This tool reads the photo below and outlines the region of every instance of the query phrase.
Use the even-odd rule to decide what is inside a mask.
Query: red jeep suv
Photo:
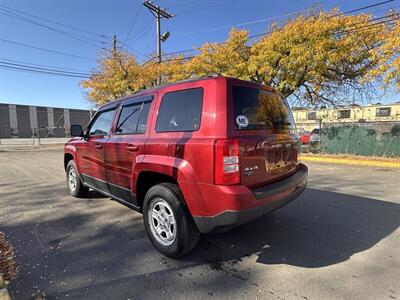
[[[201,233],[208,233],[216,230],[223,231],[252,220],[287,204],[301,194],[306,187],[308,171],[307,167],[297,161],[298,150],[294,132],[294,124],[291,112],[285,100],[274,89],[254,83],[226,77],[208,77],[180,82],[143,91],[109,103],[99,109],[85,131],[78,125],[71,125],[72,138],[65,146],[64,163],[69,191],[74,197],[84,197],[91,188],[143,214],[145,228],[151,241],[160,252],[171,257],[181,256],[195,247]]]

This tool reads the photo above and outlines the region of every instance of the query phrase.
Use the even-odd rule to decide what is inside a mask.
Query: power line
[[[355,9],[341,13],[334,15],[335,17],[350,13],[351,13],[363,10],[374,7],[382,5],[388,3],[395,1],[393,0],[386,0],[388,1],[384,1],[380,2],[370,5]]]
[[[150,31],[152,29],[150,25],[152,25],[154,20],[152,18],[146,25],[146,27],[145,25],[141,31],[140,29],[140,33],[130,38],[126,44],[131,44],[138,40],[144,35]]]
[[[188,52],[196,51],[196,49],[185,49],[187,50],[183,50],[172,52],[166,53],[162,55],[164,56],[171,55],[180,54]]]
[[[273,33],[274,32],[278,30],[280,29],[278,29],[276,30],[272,30],[258,34],[253,35],[249,36],[249,40],[250,39],[262,36]],[[388,15],[390,16],[386,16],[377,18],[370,19],[368,22],[373,22],[377,20],[379,20],[385,18],[391,17],[394,15]],[[353,24],[353,26],[364,24],[367,22],[359,22],[360,23]],[[339,15],[334,15],[330,17],[334,17]],[[347,31],[346,29],[345,32]]]
[[[400,18],[390,18],[392,19],[384,20],[379,22],[375,22],[375,23],[365,25],[360,27],[352,28],[349,29],[344,32],[348,33],[353,32],[353,31],[357,31],[361,29],[373,27],[384,24],[392,25],[396,23],[396,20],[400,20]],[[377,18],[373,21],[378,20],[384,18],[382,17],[381,18]]]
[[[57,69],[61,71],[65,71],[68,72],[70,71],[74,73],[80,73],[87,74],[87,73],[74,69],[62,67],[58,67],[40,64],[33,63],[16,60],[8,59],[4,58],[0,58],[0,61],[2,61],[6,63],[8,62],[9,63],[22,64],[27,66],[40,67],[46,68]]]
[[[387,0],[385,1],[379,2],[371,5],[365,6],[352,10],[347,11],[332,16],[330,17],[335,17],[354,12],[359,11],[378,6],[386,4],[395,1],[393,0]],[[196,49],[191,48],[193,49],[186,49],[178,51],[167,53],[165,53],[161,56],[166,56],[171,55],[185,53],[199,51]],[[263,36],[271,33],[274,31],[267,31],[258,34],[250,35],[249,38],[250,39]],[[221,45],[226,43],[227,42],[223,42],[221,43],[217,43]]]
[[[117,39],[116,35],[113,35],[112,44],[112,50],[114,54],[117,49],[117,44],[121,44],[121,47],[125,47],[136,53],[137,56],[141,56],[142,58],[146,56],[146,55],[135,49],[127,45],[124,46],[124,43],[122,43],[118,40]]]
[[[184,35],[188,35],[200,33],[204,33],[209,32],[222,30],[227,29],[238,26],[249,25],[267,21],[286,17],[298,14],[302,12],[308,11],[310,9],[305,9],[301,10],[295,11],[294,12],[278,16],[269,17],[246,22],[223,26],[221,27],[212,28],[204,30],[189,32],[177,33],[175,34]]]
[[[130,50],[136,53],[136,55],[138,55],[141,59],[146,58],[146,55],[143,53],[129,46],[126,45],[122,47],[125,47]]]
[[[216,1],[213,1],[213,3],[205,3],[208,5],[205,7],[190,7],[190,4],[188,8],[187,6],[182,10],[180,10],[180,14],[178,14],[178,16],[181,14],[187,15],[190,14],[194,14],[198,13],[199,10],[203,10],[207,9],[208,10],[211,8],[215,8],[221,6],[227,6],[226,2],[235,2],[232,0],[220,0]],[[203,2],[203,3],[207,1],[200,1],[196,0],[198,1],[191,1],[187,3],[181,3],[177,5],[172,5],[171,8],[173,8],[181,6],[181,4],[185,4],[185,5],[193,3],[197,3],[196,4]]]
[[[16,15],[17,14],[6,12],[1,12],[0,10],[0,14],[2,14],[16,19],[22,21],[39,26],[40,27],[56,32],[60,34],[68,37],[85,43],[91,45],[95,47],[101,46],[93,43],[94,42],[102,44],[105,44],[105,42],[100,41],[89,38],[73,33],[68,32],[54,28],[53,27],[42,24],[35,21],[30,20],[24,17]]]
[[[183,5],[187,5],[193,3],[197,3],[200,1],[196,0],[192,0],[188,1],[184,1],[180,3],[177,5],[175,4],[171,6],[169,6],[169,8],[173,8],[180,7]],[[160,1],[156,1],[154,2],[158,2]]]
[[[373,10],[368,13],[372,13],[370,14],[374,13],[383,12],[383,11],[387,12],[387,11],[396,9],[400,7],[400,5],[395,5],[397,6],[391,6],[387,8],[377,10]]]
[[[385,18],[389,18],[390,19],[365,25],[366,26],[351,28],[340,33],[349,33],[353,32],[358,31],[365,28],[372,27],[383,24],[386,24],[393,25],[393,22],[395,22],[400,19],[400,18],[391,18],[389,17],[393,17],[395,15],[392,15],[388,16],[371,19],[370,22],[373,21],[380,20]],[[194,58],[197,57],[193,55],[191,56],[174,58],[163,60],[162,63],[169,62],[180,61],[189,60]],[[269,34],[274,32],[278,30],[274,30],[268,32],[257,35],[255,35],[248,38]],[[367,22],[361,22],[353,25],[363,25]],[[147,61],[146,63],[150,62],[150,61],[154,60],[154,56],[153,58]],[[179,52],[182,53],[187,51],[185,50],[184,50]],[[224,43],[220,43],[219,45],[222,45],[226,43],[225,41]],[[197,50],[191,50],[194,51],[199,51]],[[179,53],[177,50],[176,54]]]
[[[89,74],[66,72],[60,70],[43,68],[39,68],[21,65],[19,64],[13,64],[5,62],[0,62],[0,68],[18,71],[22,71],[36,73],[40,73],[44,74],[61,76],[79,78],[89,78],[90,76]]]
[[[161,62],[163,63],[167,62],[180,61],[192,59],[196,57],[197,56],[186,56],[188,57],[179,58],[175,58],[164,60]]]
[[[21,71],[31,73],[38,73],[52,75],[60,76],[78,78],[87,79],[90,77],[86,76],[73,75],[67,74],[55,73],[53,72],[39,71],[23,68],[7,66],[0,64],[0,68],[8,70]]]
[[[91,45],[95,47],[101,46],[93,43],[94,42],[102,44],[106,44],[105,42],[96,40],[89,38],[73,33],[68,32],[37,22],[24,17],[11,12],[7,12],[3,10],[4,11],[0,11],[1,14],[23,21],[39,26],[58,33],[60,34],[71,38],[85,43]]]
[[[2,64],[8,66],[24,68],[28,68],[33,70],[44,71],[52,72],[63,73],[72,75],[83,76],[89,76],[89,73],[78,72],[66,71],[54,68],[55,67],[47,67],[45,68],[41,67],[37,67],[23,63],[11,63],[4,61],[0,60],[0,64]]]
[[[144,6],[140,5],[139,9],[138,9],[136,14],[130,27],[126,38],[125,37],[124,44],[125,44],[130,37],[131,34],[133,29],[134,28],[139,15],[143,7]]]
[[[35,46],[22,43],[8,40],[0,38],[0,41],[11,44],[17,45],[34,49],[42,51],[44,51],[56,54],[72,57],[83,59],[92,60],[96,60],[96,59],[68,53],[63,52],[55,50],[48,49]]]
[[[28,13],[20,10],[15,9],[2,5],[0,5],[3,9],[7,9],[7,10],[33,17],[39,19],[68,28],[83,32],[96,36],[98,36],[104,38],[110,38],[106,35],[94,32],[77,27],[58,22],[53,20]]]
[[[148,31],[148,35],[146,44],[146,48],[145,49],[146,53],[150,53],[149,48],[150,50],[151,44],[151,38],[153,33],[154,27],[150,27],[150,31]],[[147,59],[152,56],[149,54],[147,58]]]

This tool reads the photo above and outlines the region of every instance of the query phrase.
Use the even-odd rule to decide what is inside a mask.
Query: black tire
[[[176,184],[168,183],[163,183],[154,186],[146,193],[143,208],[143,215],[145,228],[148,235],[155,248],[165,255],[174,258],[182,256],[191,251],[196,245],[200,237],[200,234],[193,220],[184,203],[183,196],[179,188]],[[175,228],[176,232],[175,238],[171,245],[164,245],[157,240],[156,233],[153,233],[150,222],[154,222],[150,218],[148,210],[153,208],[154,202],[160,201],[160,199],[164,200],[168,204],[172,211],[176,224]]]
[[[88,187],[84,186],[81,180],[75,164],[73,160],[70,160],[67,165],[66,170],[66,176],[68,189],[71,195],[75,197],[80,198],[87,196],[89,189]],[[74,189],[70,183],[71,171],[73,171],[74,172],[76,181],[75,187]]]

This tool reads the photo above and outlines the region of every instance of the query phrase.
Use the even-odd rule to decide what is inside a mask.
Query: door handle
[[[131,144],[127,146],[128,151],[133,152],[134,151],[138,151],[139,149],[139,147],[134,145],[131,145]]]
[[[96,144],[96,149],[99,150],[103,149],[103,145],[101,144]]]

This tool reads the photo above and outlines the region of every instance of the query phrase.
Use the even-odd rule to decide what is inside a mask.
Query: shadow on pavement
[[[253,254],[258,256],[257,262],[264,264],[285,264],[310,268],[324,267],[344,261],[356,253],[369,249],[398,228],[400,223],[400,205],[395,203],[315,189],[308,188],[299,198],[286,207],[271,214],[267,215],[256,221],[223,234],[214,234],[204,237],[198,250],[185,259],[189,260],[214,262],[237,259]]]
[[[241,289],[244,284],[252,283],[249,277],[234,275],[240,280],[226,281],[227,273],[232,275],[235,265],[247,256],[254,255],[259,264],[285,264],[310,268],[323,267],[343,262],[356,253],[369,249],[397,229],[400,223],[400,205],[390,202],[308,188],[298,199],[286,207],[251,223],[226,233],[203,236],[196,250],[179,260],[165,258],[154,249],[145,234],[141,216],[114,202],[99,198],[98,194],[91,194],[92,199],[71,199],[64,188],[56,186],[32,190],[31,199],[24,204],[23,213],[42,210],[46,214],[48,202],[44,195],[63,196],[57,212],[52,218],[32,218],[23,223],[0,226],[7,235],[18,252],[17,262],[20,266],[20,273],[11,285],[12,296],[16,299],[27,299],[38,290],[45,291],[51,297],[67,295],[106,298],[107,295],[119,298],[158,291],[166,286],[175,287],[174,282],[182,280],[177,274],[195,266],[202,266],[216,275],[208,281],[206,276],[194,289]],[[80,206],[71,211],[71,205]]]

